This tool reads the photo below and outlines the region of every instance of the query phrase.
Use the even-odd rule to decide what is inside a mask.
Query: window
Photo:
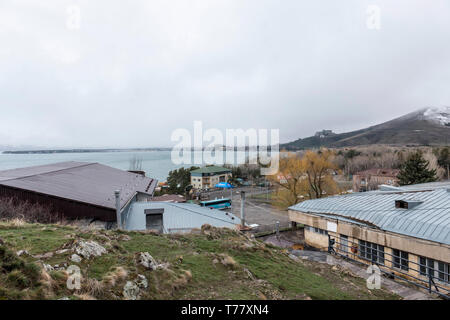
[[[428,276],[430,275],[434,278],[438,280],[446,283],[450,283],[450,278],[449,274],[450,270],[450,264],[440,261],[435,260],[430,258],[423,257],[419,257],[420,275],[424,276]]]
[[[324,235],[328,235],[328,231],[326,230],[314,227],[307,226],[308,230],[311,232],[312,232]]]
[[[396,268],[398,268],[407,271],[409,270],[409,255],[408,253],[397,249],[393,249],[393,267]]]
[[[426,264],[426,258],[422,257],[420,257],[419,260],[420,271],[420,275],[427,275]]]
[[[432,275],[434,278],[434,265],[435,263],[433,259],[428,258],[424,257],[420,257],[420,264],[419,262],[420,268],[420,274],[425,276]]]
[[[373,243],[367,241],[359,240],[359,256],[364,259],[367,260],[381,264],[384,264],[384,246],[383,246]]]
[[[345,254],[347,254],[349,250],[348,251],[349,247],[348,240],[348,236],[340,234],[340,251],[341,251]]]
[[[440,261],[438,261],[438,271],[439,269],[438,275],[438,279],[443,282],[450,283],[450,278],[449,274],[450,270],[450,265]]]

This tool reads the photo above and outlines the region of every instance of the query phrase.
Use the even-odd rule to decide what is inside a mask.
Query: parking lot
[[[251,195],[263,195],[271,192],[267,188],[255,187],[241,187],[228,190],[215,190],[207,192],[210,200],[223,197],[228,198],[232,197],[232,205],[231,212],[241,218],[240,208],[241,204],[241,197],[240,192],[245,190],[246,194],[245,206],[244,207],[247,224],[257,224],[263,226],[275,225],[278,220],[281,227],[288,226],[289,222],[287,211],[281,210],[269,204],[265,197],[252,198]]]

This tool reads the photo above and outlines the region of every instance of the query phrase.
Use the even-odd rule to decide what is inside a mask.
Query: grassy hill
[[[365,280],[354,276],[348,272],[332,270],[328,265],[293,259],[286,252],[231,230],[206,227],[192,234],[180,235],[159,235],[143,232],[83,230],[68,226],[0,222],[0,299],[123,299],[123,289],[126,283],[144,275],[149,285],[139,291],[139,299],[394,299],[399,298],[383,289],[370,291],[366,288]],[[106,253],[75,263],[69,260],[73,252],[70,248],[74,242],[88,240],[94,241],[106,249]],[[66,285],[68,274],[65,269],[70,265],[79,265],[82,274],[81,289],[73,291],[68,289]],[[136,256],[140,252],[149,252],[163,267],[151,271],[137,263]],[[42,264],[54,266],[54,270],[46,271]],[[27,250],[19,256],[18,250]]]
[[[280,145],[280,148],[291,150],[306,149],[324,147],[347,147],[378,144],[391,145],[450,145],[450,127],[448,123],[444,124],[423,115],[429,109],[423,109],[392,120],[381,124],[350,132],[322,137],[313,136]]]

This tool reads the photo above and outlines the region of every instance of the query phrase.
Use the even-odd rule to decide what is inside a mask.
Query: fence
[[[388,275],[402,280],[424,289],[428,290],[429,293],[434,293],[446,299],[450,299],[450,277],[448,264],[438,264],[436,269],[436,261],[425,258],[425,260],[419,259],[418,263],[409,259],[409,254],[401,251],[397,250],[397,254],[391,254],[384,251],[384,247],[373,243],[359,240],[358,243],[339,237],[339,239],[328,235],[328,253],[337,255],[346,259],[362,264],[374,264],[380,267],[380,270]],[[356,257],[361,260],[355,260]],[[386,262],[390,263],[387,266]],[[442,284],[447,286],[446,288]]]

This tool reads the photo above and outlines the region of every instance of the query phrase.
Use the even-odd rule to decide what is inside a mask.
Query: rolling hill
[[[66,225],[29,224],[16,219],[11,221],[0,221],[0,300],[95,300],[122,300],[126,299],[159,300],[179,299],[184,300],[240,300],[272,299],[323,300],[344,299],[348,300],[397,299],[401,298],[383,286],[381,290],[368,290],[364,279],[344,269],[293,257],[286,251],[255,239],[234,230],[215,228],[205,225],[194,233],[161,235],[150,232],[129,232],[121,230],[97,230]],[[79,288],[69,286],[70,277],[77,268],[81,273]]]
[[[324,147],[347,147],[378,144],[391,145],[450,145],[450,107],[444,107],[438,108],[430,107],[421,109],[398,118],[373,126],[367,128],[345,133],[321,136],[317,135],[280,145],[280,149],[294,150]]]

